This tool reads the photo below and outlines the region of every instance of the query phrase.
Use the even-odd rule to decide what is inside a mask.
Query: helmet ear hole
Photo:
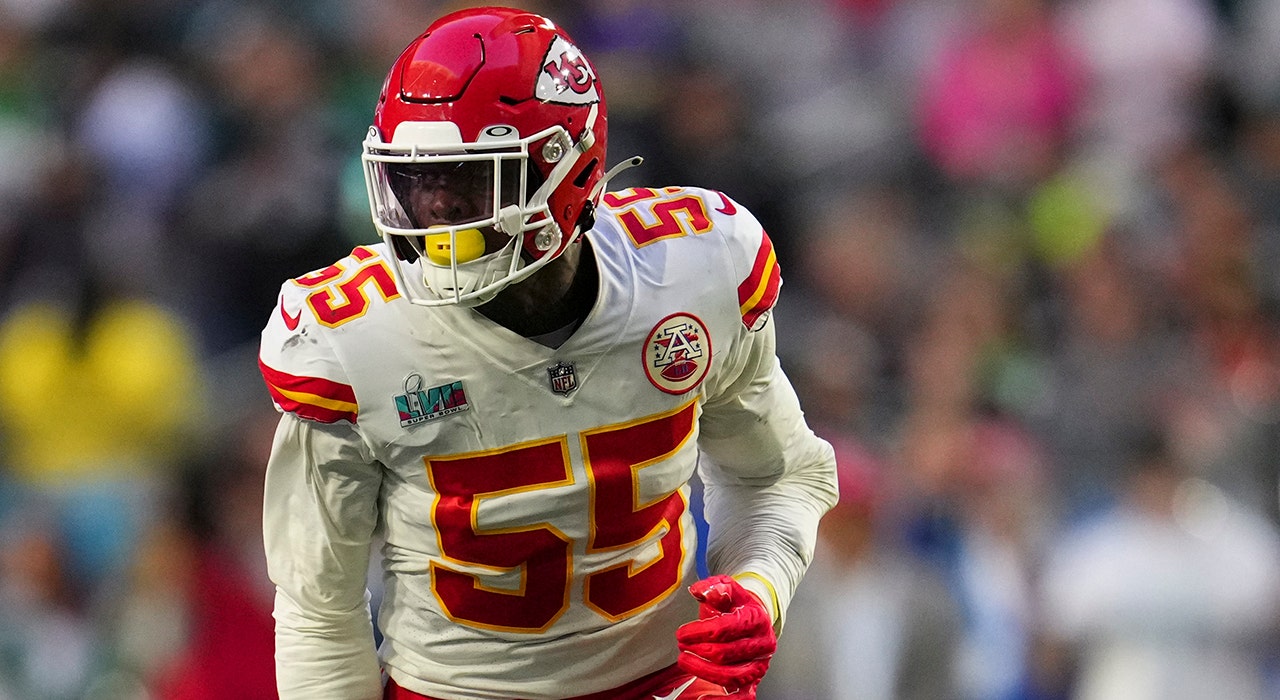
[[[599,162],[599,158],[593,158],[586,166],[579,171],[573,182],[574,186],[579,189],[584,188],[593,171],[595,170]]]

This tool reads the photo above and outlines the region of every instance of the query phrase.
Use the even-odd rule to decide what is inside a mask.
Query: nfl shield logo
[[[568,394],[577,388],[575,368],[574,363],[560,361],[555,365],[547,368],[551,389],[555,392],[564,395]]]

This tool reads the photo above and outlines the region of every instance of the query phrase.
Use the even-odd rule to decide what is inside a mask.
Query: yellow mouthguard
[[[481,257],[485,251],[485,240],[483,234],[477,229],[458,230],[453,237],[456,245],[455,257],[458,263],[466,263]],[[451,265],[451,238],[449,233],[426,234],[424,238],[424,247],[427,258],[433,263],[440,266],[447,267]]]

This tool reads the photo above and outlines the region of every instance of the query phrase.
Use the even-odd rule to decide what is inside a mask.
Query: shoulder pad
[[[601,203],[617,220],[620,227],[637,249],[657,242],[692,237],[696,238],[706,234],[719,237],[727,247],[737,286],[739,312],[744,326],[752,331],[764,327],[768,313],[776,303],[781,283],[780,271],[771,241],[756,218],[746,209],[721,192],[693,187],[637,188],[607,193]]]
[[[376,250],[359,246],[346,258],[331,266],[286,282],[282,285],[278,303],[262,333],[259,360],[259,367],[273,401],[280,410],[314,421],[332,423],[342,420],[357,423],[358,407],[354,390],[331,344],[333,329],[348,319],[340,318],[335,323],[330,317],[335,309],[328,301],[333,295],[327,288],[328,283],[340,281],[359,265],[376,257]]]
[[[715,211],[725,216],[717,218],[717,224],[723,226],[738,280],[737,292],[739,309],[744,326],[751,330],[758,330],[764,326],[769,312],[776,303],[782,282],[780,269],[772,242],[760,223],[751,213],[724,194],[717,191],[711,191],[708,196],[719,200],[720,205],[715,207]]]

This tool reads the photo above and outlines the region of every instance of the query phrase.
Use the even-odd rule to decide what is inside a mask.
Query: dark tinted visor
[[[493,159],[417,163],[382,163],[387,183],[396,200],[415,228],[457,225],[492,221],[501,207],[520,203],[519,196],[521,190],[520,165],[518,159],[503,159],[496,174]]]

